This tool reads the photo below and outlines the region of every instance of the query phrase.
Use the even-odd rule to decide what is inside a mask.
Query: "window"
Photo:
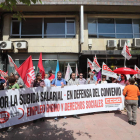
[[[73,20],[66,20],[66,37],[69,38],[73,37],[74,39],[75,35],[75,24]]]
[[[132,20],[130,19],[116,19],[116,33],[131,33],[132,35]]]
[[[11,34],[14,36],[20,35],[20,22],[18,21],[12,21],[11,26],[12,24],[11,30]]]
[[[115,30],[114,19],[98,19],[98,33],[115,33]]]
[[[73,18],[27,18],[24,20],[23,18],[22,21],[19,21],[15,19],[12,19],[11,28],[11,37],[26,38],[28,37],[33,38],[74,38],[75,36],[75,19]]]
[[[88,27],[89,37],[97,37],[97,20],[95,19],[89,19],[88,22]]]
[[[139,38],[140,36],[140,19],[115,19],[107,18],[91,19],[92,18],[88,19],[88,34],[89,38]]]
[[[65,19],[63,18],[47,18],[45,19],[44,20],[44,33],[46,37],[63,37],[64,39],[65,35]]]
[[[32,36],[33,35],[42,37],[42,19],[40,18],[34,18],[32,19],[28,18],[24,20],[22,20],[21,29],[22,29],[21,32],[21,36]]]

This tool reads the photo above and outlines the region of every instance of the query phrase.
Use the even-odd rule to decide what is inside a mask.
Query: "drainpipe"
[[[84,6],[82,4],[80,7],[80,44],[83,44],[84,42]]]
[[[84,42],[84,7],[82,4],[80,7],[80,21],[79,25],[80,29],[79,34],[79,51],[78,62],[80,62],[81,51],[82,45]],[[78,63],[78,69],[80,69],[80,66]],[[80,70],[80,71],[81,71],[82,70]]]

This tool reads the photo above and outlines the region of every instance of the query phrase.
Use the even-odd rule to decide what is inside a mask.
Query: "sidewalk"
[[[4,129],[0,130],[0,140],[2,139],[9,140],[57,140],[140,140],[140,111],[138,108],[138,114],[137,123],[139,123],[135,126],[130,125],[127,123],[127,119],[126,112],[121,112],[123,113],[117,112],[109,112],[111,113],[102,112],[93,114],[89,114],[79,115],[82,119],[76,119],[71,116],[66,119],[62,118],[60,118],[58,122],[55,122],[53,118],[45,119],[45,121],[43,122],[39,120],[35,123],[30,122],[23,124],[18,125],[14,127],[14,129],[10,132],[6,132],[6,129]]]

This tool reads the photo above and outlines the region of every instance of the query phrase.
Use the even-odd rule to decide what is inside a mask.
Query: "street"
[[[119,140],[130,140],[134,139],[135,140],[139,140],[140,138],[140,111],[138,108],[138,114],[137,123],[139,123],[135,126],[130,125],[127,123],[127,119],[126,112],[113,111],[108,113],[106,112],[101,112],[93,114],[93,113],[81,115],[79,115],[81,119],[76,119],[71,116],[67,117],[67,119],[62,118],[64,117],[59,118],[59,121],[54,121],[54,118],[46,118],[44,122],[39,120],[35,123],[31,122],[23,123],[25,124],[16,125],[12,131],[10,132],[6,132],[6,128],[0,130],[0,139],[11,140],[47,140],[93,140],[91,139],[98,140],[114,140],[112,139]]]

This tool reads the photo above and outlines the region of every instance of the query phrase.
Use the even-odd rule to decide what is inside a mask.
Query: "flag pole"
[[[125,43],[125,56],[124,63],[124,67],[126,67],[126,41]]]
[[[38,72],[38,67],[37,65],[36,75]]]
[[[124,63],[124,67],[126,67],[126,58],[125,56]]]

